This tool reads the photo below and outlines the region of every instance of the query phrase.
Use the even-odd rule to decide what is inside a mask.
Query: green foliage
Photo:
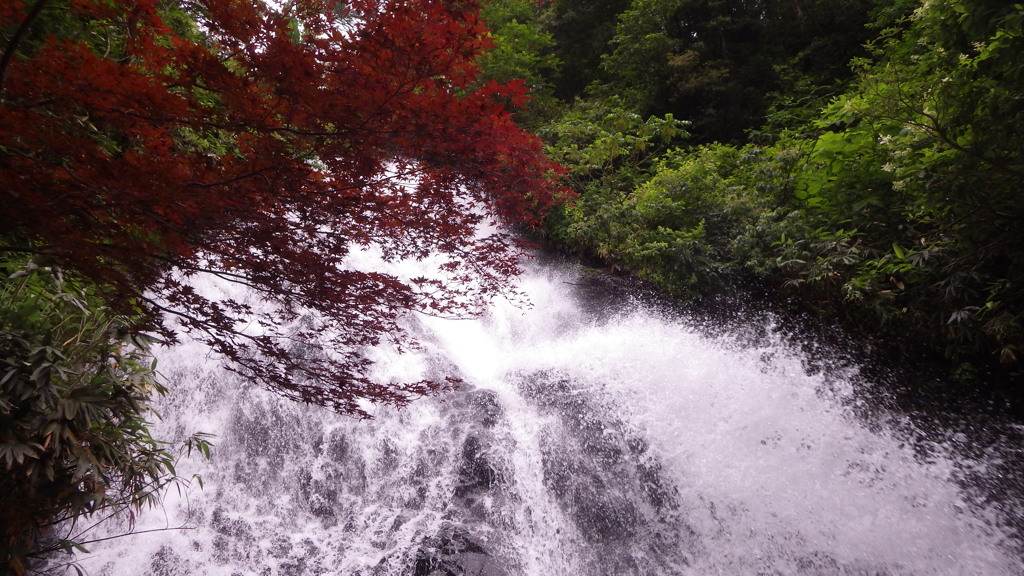
[[[620,94],[639,112],[646,115],[670,112],[692,121],[695,140],[702,142],[716,141],[743,144],[746,132],[759,126],[773,103],[803,108],[804,112],[829,95],[835,94],[850,73],[846,66],[851,57],[861,52],[860,45],[868,38],[863,26],[874,3],[870,0],[832,0],[828,2],[800,3],[729,2],[721,0],[634,0],[619,17],[610,50],[603,56],[601,84],[591,87],[595,94]]]
[[[658,157],[671,147],[674,142],[686,136],[685,123],[670,116],[643,118],[623,107],[621,102],[610,99],[603,102],[579,101],[559,122],[550,124],[538,131],[548,144],[548,154],[556,161],[570,168],[567,180],[579,196],[575,201],[561,208],[547,223],[547,231],[557,241],[580,251],[593,252],[602,257],[608,257],[612,254],[601,245],[617,225],[618,214],[612,208],[646,178]]]
[[[850,126],[818,136],[797,190],[813,229],[805,245],[817,245],[838,227],[857,231],[856,250],[841,257],[839,248],[797,258],[790,245],[785,256],[791,262],[807,259],[805,268],[789,267],[810,282],[820,277],[814,269],[833,262],[834,281],[849,314],[877,325],[897,321],[898,329],[943,346],[953,358],[1000,361],[1012,373],[1020,358],[1024,304],[1024,260],[1020,184],[1024,179],[1024,76],[1019,56],[1024,51],[1022,6],[981,2],[931,2],[920,5],[904,23],[883,31],[870,60],[858,60],[859,84],[825,111],[820,125]]]
[[[658,105],[668,98],[667,89],[683,59],[686,45],[671,24],[683,0],[666,2],[651,0],[634,0],[629,9],[620,15],[610,51],[602,57],[602,68],[611,81],[606,89],[613,90],[629,87],[622,91],[630,104],[634,109],[644,112],[665,107]],[[714,83],[715,79],[709,76],[707,82]]]
[[[630,6],[630,0],[553,0],[543,16],[544,28],[551,33],[556,42],[555,53],[563,65],[556,88],[557,97],[570,102],[585,93],[588,86],[600,78],[601,56],[608,51],[609,43],[614,35],[617,16]]]
[[[77,519],[101,512],[133,511],[156,502],[161,489],[171,482],[182,481],[174,475],[175,458],[168,445],[151,437],[146,419],[148,398],[167,392],[155,373],[155,362],[147,351],[150,341],[144,335],[129,333],[126,319],[109,314],[93,289],[64,274],[60,269],[7,252],[0,267],[0,525],[4,526],[0,543],[0,563],[15,573],[23,571],[27,557],[48,551],[84,549],[75,537]],[[208,456],[209,445],[202,434],[189,439],[188,446]]]
[[[573,167],[569,175],[580,197],[548,225],[552,236],[562,244],[604,259],[614,267],[626,270],[677,296],[691,297],[718,292],[760,271],[757,267],[767,259],[761,247],[770,241],[763,238],[780,199],[786,196],[796,154],[769,154],[755,146],[710,145],[687,151],[670,146],[682,135],[682,123],[669,117],[646,119],[623,110],[580,106],[545,136],[556,145],[553,154]]]
[[[652,177],[619,203],[616,245],[608,250],[618,255],[628,268],[672,294],[683,296],[707,295],[724,291],[749,274],[750,226],[761,215],[771,211],[777,186],[784,185],[785,173],[775,160],[754,147],[738,148],[726,145],[710,145],[686,152],[675,151],[665,156]]]
[[[603,101],[579,101],[559,122],[546,126],[540,133],[544,137],[553,158],[571,168],[570,182],[577,191],[585,191],[596,181],[617,180],[631,183],[632,178],[650,167],[655,158],[669,149],[672,143],[687,136],[685,129],[687,123],[676,119],[670,114],[663,117],[650,117],[646,119],[628,109],[618,99],[610,98]]]
[[[718,0],[635,0],[606,9],[604,20],[570,0],[556,0],[537,21],[551,36],[576,88],[561,95],[582,95],[579,78],[588,78],[587,96],[539,130],[554,157],[570,169],[569,178],[579,197],[548,222],[550,236],[563,246],[605,259],[612,267],[631,272],[685,298],[729,289],[750,276],[764,280],[829,320],[842,320],[866,337],[894,348],[909,343],[945,351],[965,373],[988,371],[1019,380],[1024,329],[1024,210],[1020,201],[1024,161],[1024,4],[991,0],[833,0],[810,3],[725,2]],[[560,24],[587,21],[592,52],[601,46],[600,64],[574,53],[587,43],[564,46],[570,37]],[[679,120],[685,118],[695,143],[720,143],[680,150]]]
[[[516,111],[516,120],[521,125],[532,128],[557,115],[558,103],[554,95],[555,85],[562,63],[554,53],[555,40],[550,33],[543,28],[541,20],[542,8],[533,0],[493,0],[481,9],[481,16],[487,23],[494,43],[492,49],[481,58],[480,65],[483,79],[504,83],[515,80],[525,80],[531,91],[525,110]]]

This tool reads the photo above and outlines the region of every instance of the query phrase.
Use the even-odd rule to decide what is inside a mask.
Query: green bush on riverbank
[[[167,392],[157,376],[146,338],[126,330],[130,323],[108,311],[93,287],[53,266],[17,254],[5,253],[0,260],[0,471],[0,565],[6,573],[23,574],[32,560],[51,552],[82,550],[88,523],[118,512],[130,512],[157,502],[162,489],[168,484],[182,480],[175,476],[175,454],[169,445],[151,437],[148,420],[150,397]],[[187,444],[207,454],[210,449],[200,434]]]
[[[592,29],[605,54],[583,75],[580,60],[562,62],[573,78],[552,75],[553,65],[533,70],[538,85],[555,86],[563,113],[553,116],[550,96],[543,103],[548,119],[537,128],[556,159],[570,167],[570,182],[580,197],[549,221],[548,236],[557,244],[643,278],[671,294],[690,299],[727,292],[754,278],[829,320],[838,319],[877,345],[942,351],[956,376],[1011,383],[1020,381],[1024,339],[1024,220],[1020,203],[1024,173],[1024,5],[989,1],[829,1],[796,15],[786,6],[753,3],[749,6],[698,0],[620,2],[602,17],[564,0],[533,9],[534,18],[516,22],[552,36],[563,60],[574,53],[556,44],[570,39],[562,25],[568,19]]]

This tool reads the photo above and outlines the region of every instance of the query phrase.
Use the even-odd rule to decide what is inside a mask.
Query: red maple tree
[[[363,348],[388,340],[401,347],[411,343],[398,318],[410,310],[439,314],[472,314],[483,299],[506,290],[519,269],[520,245],[504,228],[480,236],[481,222],[536,224],[557,199],[560,169],[545,158],[539,140],[514,125],[507,110],[526,96],[523,84],[482,84],[475,62],[488,43],[476,0],[294,0],[270,4],[261,0],[129,1],[91,0],[0,0],[0,29],[5,46],[0,67],[0,205],[0,232],[9,246],[51,256],[107,289],[112,307],[147,319],[139,329],[157,330],[174,342],[174,323],[199,336],[240,372],[288,397],[365,417],[361,400],[400,404],[444,382],[379,383],[369,378]],[[376,247],[388,260],[438,258],[446,279],[407,279],[346,266],[346,256],[360,247]],[[188,279],[204,273],[244,285],[261,301],[258,306],[198,292]]]

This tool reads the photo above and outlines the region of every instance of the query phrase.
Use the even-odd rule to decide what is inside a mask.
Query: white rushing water
[[[420,379],[451,370],[466,382],[461,392],[417,402],[403,410],[379,410],[372,422],[359,422],[288,402],[243,385],[192,344],[169,350],[159,359],[174,394],[161,407],[160,433],[178,439],[198,430],[215,434],[212,462],[186,461],[178,473],[201,473],[206,488],[169,492],[162,507],[143,513],[134,530],[148,532],[91,545],[94,554],[81,556],[81,564],[91,575],[451,575],[515,576],[670,575],[1024,575],[1014,534],[998,503],[987,504],[960,481],[963,469],[984,475],[988,462],[967,460],[938,443],[923,451],[910,424],[894,416],[866,419],[855,373],[849,368],[806,372],[806,358],[776,337],[709,336],[693,322],[655,312],[635,304],[607,305],[578,288],[582,278],[570,270],[535,265],[522,281],[533,308],[523,309],[499,302],[488,316],[473,320],[418,319],[424,353],[379,357],[380,378]]]

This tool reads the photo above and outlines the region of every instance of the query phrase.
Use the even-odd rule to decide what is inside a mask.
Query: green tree
[[[920,229],[920,235],[900,248],[907,255],[922,247],[937,246],[938,260],[930,266],[942,272],[926,290],[923,304],[939,311],[951,354],[986,354],[1008,366],[1019,364],[1024,340],[1024,256],[1018,248],[1024,244],[1024,215],[1019,198],[1024,174],[1024,67],[1019,56],[1024,50],[1024,4],[973,0],[922,3],[901,27],[885,31],[871,60],[861,62],[859,88],[841,104],[848,113],[884,132],[878,143],[885,155],[884,169],[892,175],[894,193],[906,198],[907,223]]]
[[[598,257],[684,298],[730,290],[749,275],[761,279],[831,322],[841,321],[878,349],[944,351],[952,360],[949,366],[966,377],[980,369],[1005,383],[1020,382],[1024,338],[1024,220],[1020,200],[1024,164],[1024,4],[991,0],[749,0],[636,0],[605,13],[605,21],[616,20],[613,34],[593,23],[594,41],[605,47],[599,70],[560,47],[565,69],[587,70],[587,85],[565,93],[580,97],[563,116],[540,129],[554,155],[570,169],[570,182],[579,197],[549,222],[550,236],[564,247]],[[595,12],[572,13],[573,2],[555,2],[552,9],[594,23]],[[693,137],[683,143],[676,118],[686,119]]]
[[[751,230],[762,217],[774,209],[775,187],[785,185],[785,171],[778,158],[768,155],[753,145],[741,148],[715,143],[687,151],[675,150],[662,156],[651,176],[613,205],[605,208],[614,224],[614,233],[604,240],[605,250],[623,263],[623,267],[672,295],[687,298],[708,296],[732,291],[755,272],[751,266]]]
[[[148,351],[150,340],[129,330],[132,320],[110,313],[93,287],[53,265],[42,265],[22,255],[4,252],[0,270],[0,528],[0,566],[14,574],[24,574],[31,558],[50,552],[83,550],[81,519],[134,511],[157,502],[162,489],[170,483],[187,481],[175,475],[175,450],[168,444],[153,438],[149,431],[150,397],[167,393],[155,370],[155,362]],[[209,446],[200,434],[190,439],[187,445],[209,455]]]
[[[1018,247],[1024,243],[1019,197],[1024,174],[1024,109],[1018,96],[1024,91],[1022,68],[1018,55],[1024,48],[1022,5],[985,2],[926,2],[909,9],[901,3],[879,11],[880,34],[868,57],[856,60],[857,82],[800,131],[806,135],[792,188],[793,217],[779,222],[774,247],[780,280],[826,314],[837,315],[894,343],[921,342],[945,351],[962,370],[983,366],[1011,379],[1019,377],[1024,307],[1024,261]]]
[[[719,0],[634,0],[619,18],[609,52],[601,58],[606,84],[596,93],[625,94],[632,107],[642,114],[663,114],[669,112],[691,121],[695,142],[716,141],[743,144],[748,130],[760,127],[772,103],[779,99],[789,107],[836,93],[843,80],[851,75],[846,65],[869,35],[864,26],[874,2],[870,0],[834,0],[810,2],[750,0],[740,2]]]
[[[620,230],[615,206],[649,176],[658,157],[687,135],[684,129],[687,124],[670,116],[644,118],[624,107],[620,100],[579,100],[562,118],[543,127],[538,132],[547,142],[549,155],[556,161],[569,167],[568,182],[578,197],[554,212],[546,226],[546,231],[555,241],[570,249],[615,261],[614,242],[610,240]]]
[[[555,95],[555,88],[562,64],[555,54],[555,41],[552,35],[543,28],[542,21],[544,10],[535,0],[492,0],[481,9],[481,16],[487,24],[495,45],[480,58],[481,75],[483,79],[505,83],[524,79],[530,90],[529,100],[524,108],[514,111],[518,125],[533,129],[557,116],[560,111],[559,101]]]
[[[615,33],[616,17],[630,6],[630,0],[552,0],[544,16],[544,26],[556,41],[555,54],[563,64],[555,94],[561,99],[569,102],[584,94],[587,87],[600,78],[601,57],[608,51],[610,42]]]

